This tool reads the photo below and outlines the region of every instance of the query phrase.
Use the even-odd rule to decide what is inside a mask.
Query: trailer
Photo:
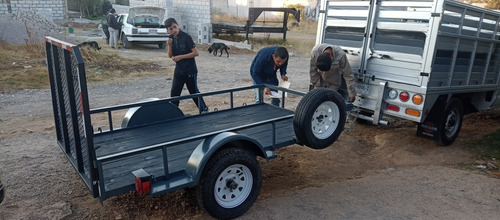
[[[418,122],[417,135],[435,140],[444,145],[449,145],[456,139],[460,131],[464,114],[486,110],[500,105],[500,35],[499,30],[500,12],[477,7],[452,0],[419,0],[415,1],[387,0],[357,1],[347,0],[322,0],[316,43],[326,43],[340,46],[346,52],[353,72],[357,80],[357,98],[353,104],[360,109],[356,117],[378,124],[388,124],[387,116]]]
[[[303,145],[316,149],[326,148],[336,141],[343,129],[346,118],[345,104],[340,94],[335,91],[326,89],[317,89],[305,94],[301,92],[270,85],[259,85],[162,99],[148,98],[138,102],[114,106],[90,109],[84,63],[78,46],[50,37],[46,37],[46,51],[56,135],[58,144],[83,181],[93,197],[98,198],[101,203],[106,199],[132,191],[153,196],[157,196],[183,188],[195,188],[197,201],[206,211],[216,218],[234,218],[241,215],[250,208],[258,196],[262,183],[262,176],[257,156],[269,160],[277,157],[275,150],[295,144]],[[170,102],[217,95],[224,96],[227,101],[227,108],[202,114],[202,111],[186,114]],[[265,87],[281,91],[281,107],[265,103],[263,91]],[[300,101],[294,111],[286,108],[285,101],[286,93],[300,97]],[[235,103],[234,95],[245,90],[252,94],[252,103]],[[253,102],[254,90],[258,90],[261,102]],[[121,112],[124,112],[122,120],[117,123],[116,118],[120,118]]]

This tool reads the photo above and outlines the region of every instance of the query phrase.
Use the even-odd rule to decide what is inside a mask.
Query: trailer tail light
[[[410,109],[406,109],[405,112],[406,114],[417,117],[420,117],[420,112],[418,110]]]
[[[388,98],[392,100],[396,99],[398,95],[398,92],[394,89],[390,89],[388,93]]]
[[[132,34],[138,34],[138,29],[136,28],[132,28]]]
[[[419,94],[417,94],[413,96],[412,99],[412,100],[414,104],[418,105],[422,104],[423,100],[423,97]]]
[[[399,112],[400,108],[397,106],[389,104],[386,105],[388,106],[386,106],[388,110],[393,110],[391,111]]]
[[[135,177],[135,181],[136,191],[141,195],[148,193],[151,191],[151,184],[149,178],[148,179],[138,178],[140,177]]]
[[[136,191],[141,195],[151,192],[151,185],[152,175],[151,175],[144,170],[142,169],[140,169],[132,172],[135,177],[135,183]]]
[[[399,96],[400,100],[404,102],[407,102],[409,100],[409,96],[408,92],[401,92]]]

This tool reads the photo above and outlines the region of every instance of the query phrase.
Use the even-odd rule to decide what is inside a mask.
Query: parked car
[[[120,32],[120,37],[123,47],[127,48],[131,47],[133,43],[152,44],[157,44],[162,49],[166,48],[166,42],[169,36],[163,23],[164,19],[165,9],[151,6],[139,6],[129,8],[129,13],[119,14],[118,22],[122,24]]]

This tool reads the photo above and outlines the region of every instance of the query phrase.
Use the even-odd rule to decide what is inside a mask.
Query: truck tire
[[[445,119],[441,123],[439,129],[440,133],[439,134],[439,138],[440,144],[446,146],[451,144],[457,137],[461,129],[464,113],[464,108],[462,102],[458,99],[451,99],[449,103],[447,104],[443,115]]]
[[[196,198],[202,208],[206,210],[209,214],[218,219],[229,219],[238,217],[247,211],[254,203],[260,192],[262,181],[262,175],[260,166],[254,154],[245,150],[237,148],[230,148],[214,154],[205,167],[199,183],[196,188]]]
[[[346,120],[346,111],[345,102],[342,96],[338,92],[331,89],[321,88],[310,90],[302,99],[301,99],[296,109],[293,122],[295,135],[298,143],[302,144],[314,149],[323,149],[331,145],[337,140],[344,128]]]
[[[131,46],[131,42],[128,41],[126,36],[122,33],[121,37],[122,36],[121,40],[122,42],[123,48],[131,48],[132,44]]]
[[[159,48],[161,49],[165,49],[166,47],[166,42],[161,42],[163,43],[158,43]]]

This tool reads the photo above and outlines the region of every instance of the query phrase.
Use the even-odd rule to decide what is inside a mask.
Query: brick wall
[[[211,27],[212,20],[211,13],[211,0],[174,0],[174,5],[180,15],[183,24],[180,27],[184,27],[184,31],[185,31],[191,35],[195,41],[198,40],[199,30],[200,27],[207,27],[207,25]]]
[[[14,12],[26,10],[34,11],[50,20],[60,20],[67,19],[67,4],[65,0],[11,0],[10,4],[6,3],[0,3],[0,15],[5,14],[16,13]]]

